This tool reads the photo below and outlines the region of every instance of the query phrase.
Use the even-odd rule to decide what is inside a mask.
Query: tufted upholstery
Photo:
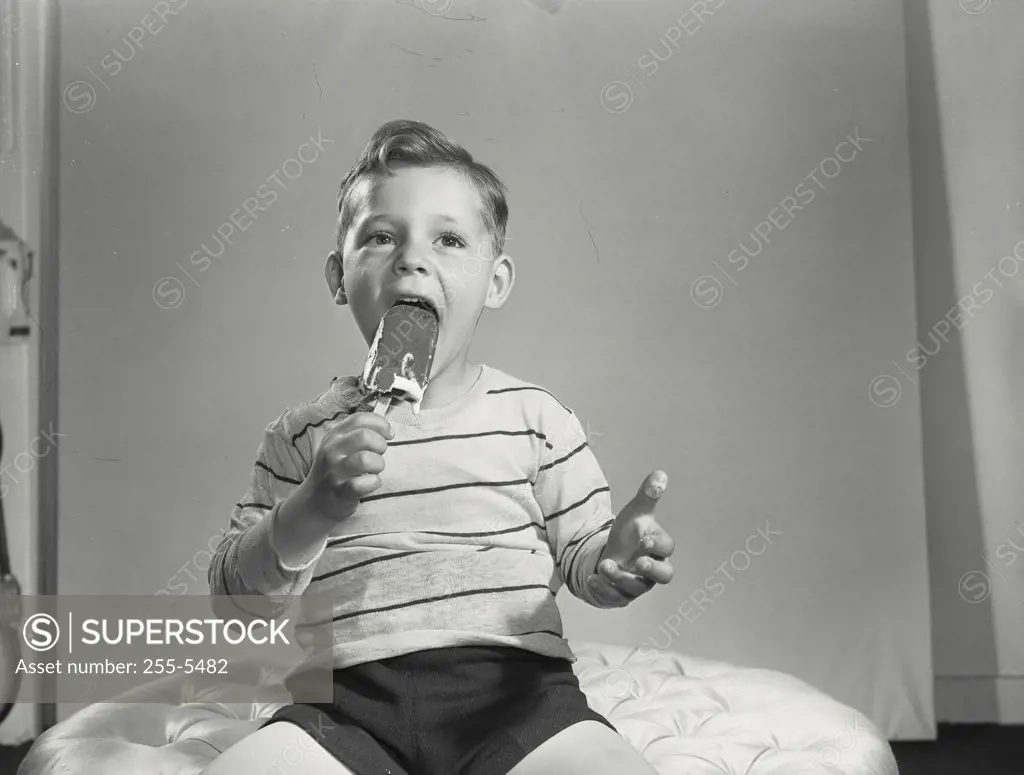
[[[595,644],[575,644],[575,671],[592,706],[607,717],[662,775],[898,775],[888,742],[867,718],[796,678],[774,671],[736,667],[725,663],[672,653]],[[137,704],[93,704],[44,733],[34,744],[17,775],[135,775],[197,775],[222,751],[254,730],[279,707],[280,703],[220,703],[214,696],[196,697],[186,703],[155,702],[174,689],[174,683],[165,681],[133,694]]]
[[[669,652],[580,643],[573,648],[579,658],[574,669],[592,707],[610,720],[662,775],[897,775],[897,768],[888,742],[865,716],[794,677],[775,671],[737,667],[730,664]]]

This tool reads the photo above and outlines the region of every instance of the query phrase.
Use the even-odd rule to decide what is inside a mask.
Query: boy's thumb
[[[640,513],[653,513],[658,501],[662,496],[667,488],[668,480],[667,474],[660,470],[655,470],[646,477],[642,485],[628,506],[629,509]]]

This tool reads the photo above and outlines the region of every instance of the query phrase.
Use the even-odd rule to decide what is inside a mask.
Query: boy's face
[[[427,299],[439,314],[439,335],[431,372],[435,376],[461,356],[465,357],[483,307],[500,308],[511,290],[513,277],[511,261],[507,256],[494,257],[492,238],[483,218],[483,203],[473,183],[459,171],[439,166],[428,167],[396,165],[391,168],[394,174],[375,179],[367,189],[340,246],[342,258],[338,277],[357,324],[367,343],[371,342],[382,316],[399,298]],[[327,275],[333,293],[337,291],[329,258]]]

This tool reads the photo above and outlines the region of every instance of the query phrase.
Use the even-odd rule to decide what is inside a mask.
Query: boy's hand
[[[369,412],[356,412],[346,417],[328,430],[316,451],[310,471],[296,491],[307,512],[327,522],[336,523],[352,515],[362,498],[380,487],[382,481],[378,475],[385,467],[383,455],[387,448],[387,440],[394,436],[389,422],[383,417]]]
[[[611,527],[608,540],[597,567],[598,571],[587,580],[591,593],[604,605],[610,607],[622,607],[649,590],[657,583],[665,584],[672,580],[673,570],[668,559],[674,551],[674,540],[655,522],[654,513],[658,501],[667,487],[667,475],[660,470],[649,475],[635,497],[620,511]]]

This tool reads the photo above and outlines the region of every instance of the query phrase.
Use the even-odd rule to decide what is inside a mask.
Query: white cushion
[[[603,715],[664,775],[898,775],[888,742],[864,716],[792,676],[774,671],[744,668],[669,652],[584,643],[572,646],[580,659],[573,668],[592,707]],[[198,775],[221,752],[253,731],[280,707],[280,703],[221,703],[213,696],[202,696],[185,703],[98,703],[84,709],[42,734],[18,769],[18,775],[84,775],[132,773],[151,775]],[[149,698],[166,694],[167,681]]]
[[[866,717],[793,676],[776,671],[738,667],[726,663],[646,648],[639,649],[595,644],[573,644],[579,659],[574,669],[591,706],[607,718],[662,775],[897,775],[897,767],[888,742]]]

